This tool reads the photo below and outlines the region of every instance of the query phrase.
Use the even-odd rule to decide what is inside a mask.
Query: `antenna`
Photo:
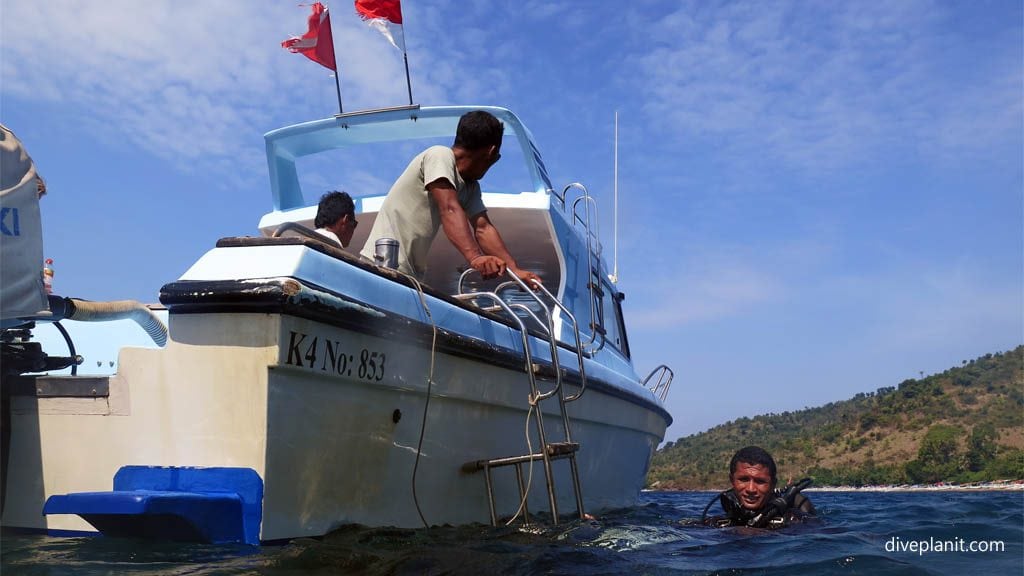
[[[618,137],[618,110],[615,111],[614,135],[614,181],[613,188],[614,192],[613,201],[613,272],[608,276],[611,283],[616,284],[618,280],[617,255],[618,215],[618,155],[617,151]]]

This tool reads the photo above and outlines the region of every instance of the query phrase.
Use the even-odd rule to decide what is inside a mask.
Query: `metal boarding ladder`
[[[537,434],[542,449],[527,454],[469,461],[461,469],[468,474],[483,470],[487,491],[491,524],[498,525],[494,494],[492,469],[514,465],[525,524],[529,524],[528,489],[523,483],[522,464],[542,461],[544,470],[552,522],[557,525],[559,516],[553,471],[551,461],[568,458],[579,519],[585,518],[576,454],[580,447],[579,443],[573,441],[566,404],[579,399],[586,390],[586,378],[584,368],[584,354],[575,317],[541,284],[537,288],[562,311],[573,324],[581,383],[580,392],[566,397],[562,384],[562,371],[558,356],[558,344],[552,308],[547,306],[522,280],[508,270],[508,274],[513,280],[500,285],[492,292],[463,293],[463,279],[475,270],[469,269],[459,278],[457,299],[470,302],[480,298],[487,300],[510,317],[521,334],[527,375],[530,387],[529,401],[536,409]],[[536,380],[537,366],[533,362],[529,344],[529,333],[523,321],[512,309],[523,311],[537,323],[548,339],[555,376],[555,386],[550,390],[541,393]],[[563,442],[548,442],[544,424],[541,402],[554,397],[558,399],[564,437]],[[528,307],[520,303],[508,304],[498,294],[509,288],[519,288],[531,296],[540,306],[545,318],[541,319]]]

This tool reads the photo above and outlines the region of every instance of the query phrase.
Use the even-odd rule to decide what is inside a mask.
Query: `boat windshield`
[[[451,145],[458,120],[463,113],[476,109],[487,109],[505,124],[505,138],[501,149],[502,160],[495,165],[481,183],[484,191],[521,192],[546,192],[551,188],[546,169],[528,131],[514,114],[505,109],[490,107],[449,107],[421,108],[415,107],[357,113],[290,126],[265,134],[274,210],[288,210],[308,206],[325,190],[342,188],[356,197],[384,195],[415,155],[432,144]]]
[[[297,158],[295,164],[299,185],[305,205],[315,205],[323,193],[332,190],[344,190],[354,198],[386,195],[395,181],[415,156],[427,148],[434,145],[451,146],[452,140],[449,136],[398,141],[373,142],[324,151]],[[480,183],[483,192],[518,193],[531,190],[530,175],[521,150],[513,138],[507,137],[503,141],[500,161],[494,165]]]

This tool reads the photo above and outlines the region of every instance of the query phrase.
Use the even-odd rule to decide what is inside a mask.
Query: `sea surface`
[[[1024,492],[811,492],[807,492],[820,513],[820,520],[770,532],[752,529],[715,529],[692,524],[714,494],[702,492],[646,492],[637,507],[602,515],[594,520],[543,528],[471,526],[409,530],[405,529],[350,527],[317,539],[298,539],[276,547],[218,546],[106,538],[57,538],[38,536],[4,536],[0,543],[0,572],[4,575],[297,575],[301,574],[436,575],[446,574],[487,575],[770,575],[793,574],[878,575],[1024,575]]]

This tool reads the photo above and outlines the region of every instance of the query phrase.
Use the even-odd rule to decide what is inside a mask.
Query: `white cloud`
[[[304,33],[309,8],[292,3],[204,1],[194,0],[150,2],[61,0],[44,4],[4,0],[0,44],[0,76],[4,100],[47,101],[74,112],[74,121],[88,128],[96,138],[112,144],[140,148],[184,171],[211,171],[219,181],[263,181],[265,168],[260,142],[264,132],[283,125],[328,116],[338,110],[332,72],[279,46],[283,39]],[[408,100],[402,56],[379,33],[365,25],[345,3],[331,13],[345,111],[406,104]],[[451,92],[470,100],[503,90],[508,84],[499,70],[491,70],[469,77],[462,72],[470,56],[460,51],[456,40],[447,40],[437,49],[423,27],[406,35],[412,53],[412,83],[416,103],[447,103]],[[417,6],[406,7],[416,21],[420,16]]]
[[[689,2],[657,21],[632,17],[634,52],[623,61],[627,82],[642,87],[641,105],[677,140],[711,139],[734,158],[766,157],[812,173],[859,164],[895,150],[913,152],[922,148],[933,154],[948,150],[975,151],[1019,137],[1021,115],[1019,54],[999,54],[973,69],[950,55],[964,40],[947,31],[950,7],[924,1],[897,3],[812,4],[804,2],[741,2],[718,6]]]
[[[5,2],[2,41],[3,66],[2,70],[5,98],[45,99],[75,112],[76,119],[100,138],[139,147],[182,168],[199,169],[215,167],[224,159],[238,159],[236,151],[245,148],[267,128],[266,116],[284,105],[285,99],[277,93],[290,79],[296,83],[303,73],[285,66],[276,43],[287,36],[276,19],[259,10],[240,10],[238,3],[154,2],[147,3],[66,1],[46,4]],[[294,18],[297,27],[302,26],[302,11],[263,7]],[[251,155],[241,157],[249,171],[258,166]],[[47,42],[37,41],[41,30],[46,30]]]

